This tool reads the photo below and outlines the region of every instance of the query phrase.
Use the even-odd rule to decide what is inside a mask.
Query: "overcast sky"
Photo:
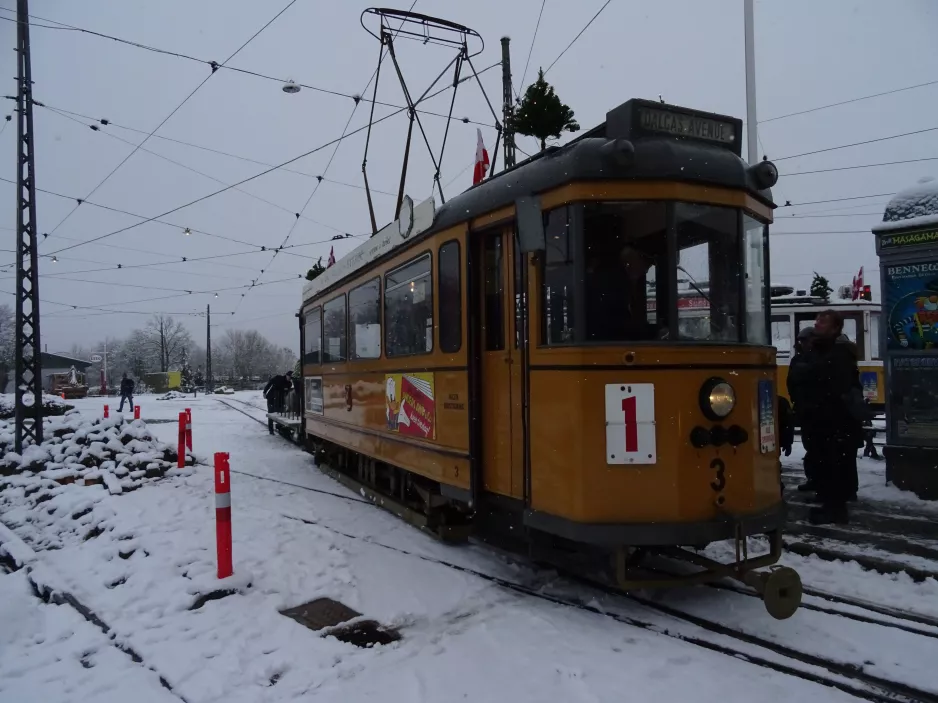
[[[276,343],[297,347],[296,318],[303,275],[317,257],[327,258],[335,233],[360,235],[370,230],[364,191],[331,181],[361,186],[364,132],[344,140],[330,166],[331,146],[288,166],[309,175],[277,171],[163,218],[174,226],[152,222],[41,261],[42,341],[52,351],[126,334],[154,312],[194,313],[212,304],[213,324],[258,329]],[[669,103],[745,117],[742,0],[664,0],[639,3],[614,0],[547,75],[584,128],[603,121],[606,111],[632,97],[663,98]],[[755,5],[759,120],[929,81],[938,77],[938,4],[932,0],[763,0]],[[40,188],[83,199],[146,136],[123,128],[151,131],[211,72],[207,66],[73,31],[32,29],[34,96],[48,106],[113,121],[96,132],[45,108],[35,108],[37,183]],[[938,126],[938,85],[761,124],[760,141],[783,175],[774,192],[779,205],[894,192],[938,171],[938,161],[797,176],[795,172],[938,156],[938,131],[790,160],[789,155]],[[220,69],[156,134],[276,165],[339,137],[353,112],[354,100],[307,89],[288,96],[276,82]],[[162,0],[31,0],[33,15],[221,63],[282,8],[288,0]],[[358,23],[366,2],[299,0],[230,62],[233,66],[346,94],[360,94],[376,67],[379,45]],[[888,198],[778,208],[772,243],[772,282],[806,287],[814,268],[828,276],[836,289],[863,265],[875,289],[879,281],[871,228]],[[264,170],[265,166],[153,137],[138,151],[88,201],[150,218]],[[414,10],[469,25],[486,39],[485,52],[473,60],[478,71],[500,60],[499,37],[510,35],[516,90],[521,82],[541,0],[419,0]],[[547,0],[524,82],[530,84],[539,65],[547,67],[604,2]],[[397,192],[407,119],[400,114],[374,127],[368,161],[369,182],[376,191]],[[139,218],[84,204],[40,246],[44,255],[139,222]],[[470,185],[477,125],[452,122],[441,174],[449,198]],[[451,50],[399,40],[398,54],[412,93],[421,93],[451,59]],[[458,92],[454,114],[480,122],[489,151],[494,147],[493,119],[477,85],[465,82]],[[430,195],[433,170],[425,148],[416,134],[406,191],[418,202]],[[39,231],[51,232],[75,206],[74,200],[38,195]],[[15,92],[15,23],[0,22],[7,93]],[[0,178],[15,179],[15,120],[0,136]],[[15,187],[0,181],[2,226],[12,251],[15,232]],[[389,61],[382,69],[378,100],[404,104]],[[481,77],[487,93],[500,113],[501,77],[497,67]],[[393,196],[374,194],[379,227],[393,217]],[[428,114],[422,120],[437,150],[447,120]],[[351,131],[367,124],[368,105],[362,102],[351,118]],[[196,337],[204,339],[205,317],[182,317]],[[0,267],[0,291],[13,292],[13,269]],[[446,113],[448,93],[427,104],[425,109]],[[291,248],[274,257],[256,246],[277,247],[288,237]],[[337,258],[363,239],[334,242]],[[326,176],[300,218],[296,218],[324,172]],[[188,259],[251,251],[242,255],[182,263]],[[197,232],[184,236],[185,227],[245,242],[239,243]],[[125,313],[72,309],[68,305],[107,308]],[[520,148],[535,150],[534,140],[521,137]],[[11,263],[13,253],[1,253],[0,266]],[[378,105],[375,118],[393,110]]]

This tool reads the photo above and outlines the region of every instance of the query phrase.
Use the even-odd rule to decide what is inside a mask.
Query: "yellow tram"
[[[768,235],[776,170],[768,161],[750,167],[740,157],[741,120],[648,101],[632,100],[608,112],[606,121],[563,147],[554,147],[475,186],[437,209],[432,199],[416,205],[404,197],[398,219],[305,286],[300,313],[306,445],[321,456],[329,473],[392,511],[447,540],[474,535],[584,573],[598,565],[622,588],[699,582],[728,576],[741,579],[763,592],[770,614],[787,618],[800,604],[801,582],[790,568],[755,571],[778,561],[785,518],[777,443],[775,349],[769,340]],[[696,551],[720,540],[735,540],[736,558],[724,565]],[[750,557],[745,537],[768,535],[769,552]],[[661,555],[683,560],[677,574],[648,566]],[[678,302],[691,292],[706,298],[706,316]]]
[[[790,287],[776,286],[772,288],[771,327],[772,343],[777,349],[779,394],[787,398],[787,374],[798,332],[812,325],[819,312],[830,309],[836,309],[844,318],[844,334],[856,344],[859,355],[858,364],[864,397],[875,411],[884,409],[886,395],[884,369],[880,348],[880,322],[881,304],[865,300],[840,300],[828,301],[808,295],[800,295]]]

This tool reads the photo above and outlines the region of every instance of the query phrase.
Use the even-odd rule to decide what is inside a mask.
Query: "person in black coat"
[[[814,401],[814,388],[811,365],[812,353],[811,349],[814,335],[813,326],[799,331],[795,344],[795,353],[790,362],[787,383],[788,394],[793,407],[795,424],[801,428],[801,437],[804,450],[803,464],[806,481],[798,487],[798,491],[813,492],[817,490],[817,456],[812,450],[813,437],[810,424],[805,422],[803,418]]]
[[[862,446],[862,418],[865,411],[857,363],[858,353],[856,346],[843,335],[843,317],[833,309],[819,313],[815,325],[815,336],[809,365],[813,384],[812,401],[807,408],[803,422],[811,427],[812,447],[818,458],[817,493],[822,505],[809,511],[809,519],[813,524],[837,523],[844,524],[849,522],[847,502],[855,499],[858,484],[856,458],[857,448]]]
[[[267,401],[267,408],[269,414],[275,412],[280,413],[284,411],[284,399],[287,393],[293,386],[293,371],[289,370],[284,374],[279,374],[272,377],[265,386],[263,393]],[[270,434],[274,434],[274,424],[272,419],[268,418],[268,426]]]
[[[121,398],[118,412],[122,412],[125,400],[129,400],[130,410],[134,411],[133,393],[135,385],[133,380],[127,376],[126,371],[122,377],[120,385],[120,392]]]

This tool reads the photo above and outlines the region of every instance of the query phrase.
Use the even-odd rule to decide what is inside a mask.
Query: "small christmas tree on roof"
[[[833,289],[830,287],[828,279],[814,271],[814,276],[810,288],[810,293],[812,297],[821,298],[826,301],[829,300],[829,296]]]
[[[547,138],[559,139],[563,131],[572,132],[579,131],[580,127],[574,118],[574,112],[570,107],[562,103],[551,85],[547,83],[544,77],[544,71],[540,68],[537,80],[528,87],[513,120],[512,125],[516,133],[537,138],[543,151],[546,147]]]

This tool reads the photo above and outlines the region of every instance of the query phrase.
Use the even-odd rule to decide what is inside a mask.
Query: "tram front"
[[[652,552],[678,554],[703,569],[668,578],[676,582],[734,575],[765,591],[770,612],[787,617],[801,599],[796,573],[786,570],[762,575],[752,570],[778,561],[784,519],[776,422],[775,349],[769,344],[768,229],[773,206],[768,189],[778,175],[768,161],[750,168],[739,156],[739,120],[634,100],[608,114],[604,143],[581,147],[620,157],[598,180],[574,182],[555,193],[540,195],[542,230],[518,208],[520,246],[528,255],[528,313],[527,404],[529,444],[526,526],[554,537],[553,543],[572,542],[612,551],[622,586],[640,585],[630,570],[639,556]],[[765,535],[765,554],[748,555],[746,537]],[[703,553],[678,550],[679,546],[699,549],[722,540]]]

